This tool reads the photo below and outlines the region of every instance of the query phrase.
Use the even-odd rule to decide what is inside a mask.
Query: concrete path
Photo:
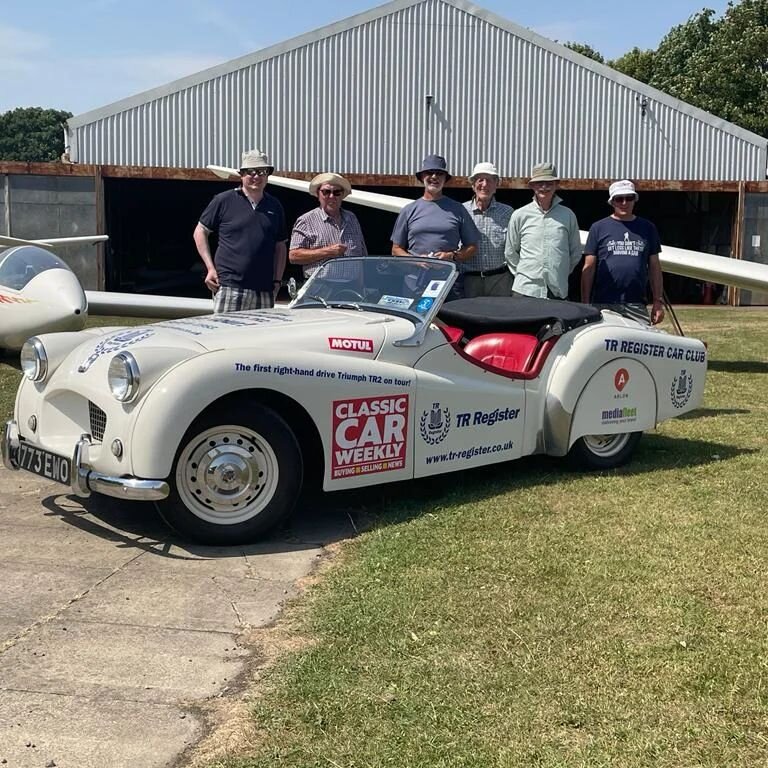
[[[296,581],[310,572],[328,543],[350,535],[351,523],[344,511],[324,511],[318,520],[303,512],[282,536],[249,548],[223,549],[184,546],[169,533],[149,504],[131,504],[96,496],[84,501],[61,494],[62,487],[0,468],[0,766],[11,768],[104,768],[169,766],[205,733],[197,707],[207,699],[221,695],[245,669],[253,650],[237,644],[243,630],[266,626],[276,618],[285,600],[296,594]]]

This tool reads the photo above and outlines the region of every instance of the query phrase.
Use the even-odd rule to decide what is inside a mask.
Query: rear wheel
[[[291,513],[301,489],[303,470],[301,452],[294,433],[276,412],[264,406],[247,404],[241,407],[249,412],[241,415],[233,408],[217,410],[198,419],[182,438],[172,472],[170,497],[158,504],[159,512],[169,525],[185,537],[205,544],[232,545],[252,542]]]
[[[569,461],[573,466],[584,469],[609,469],[621,466],[629,461],[642,435],[642,431],[626,433],[582,436],[575,441],[568,454]]]

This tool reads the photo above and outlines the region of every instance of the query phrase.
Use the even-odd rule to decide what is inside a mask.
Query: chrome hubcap
[[[186,507],[203,520],[218,524],[236,524],[252,518],[265,508],[272,498],[277,486],[279,470],[276,456],[268,442],[259,434],[249,429],[232,425],[211,428],[197,435],[184,449],[179,459],[176,474],[177,490]]]
[[[582,437],[587,448],[595,455],[605,457],[609,457],[613,456],[622,450],[630,438],[630,433],[625,433],[621,434],[591,435]]]

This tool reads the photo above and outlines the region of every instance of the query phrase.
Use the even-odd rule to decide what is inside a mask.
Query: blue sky
[[[68,4],[57,0],[5,1],[0,16],[0,112],[18,107],[37,106],[67,110],[78,114],[279,42],[380,5],[376,0],[337,0],[328,4],[313,0],[241,1],[231,0],[86,0]],[[726,9],[727,0],[646,0],[642,2],[591,0],[545,0],[475,0],[477,5],[559,42],[576,41],[590,44],[608,58],[616,57],[636,46],[654,49],[669,29],[707,6],[720,15]]]

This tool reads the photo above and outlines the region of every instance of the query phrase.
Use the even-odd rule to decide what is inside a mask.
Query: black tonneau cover
[[[481,297],[446,302],[438,312],[438,318],[447,324],[463,329],[467,338],[487,333],[502,332],[540,334],[554,328],[559,322],[563,332],[601,320],[600,310],[589,305],[573,302],[525,297]]]

